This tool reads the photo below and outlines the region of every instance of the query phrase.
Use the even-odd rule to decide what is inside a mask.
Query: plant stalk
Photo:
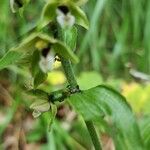
[[[64,70],[67,80],[69,84],[70,88],[76,88],[78,86],[75,76],[70,60],[64,59],[66,58],[61,57],[61,60],[62,66]],[[95,150],[102,150],[99,139],[94,126],[92,121],[85,121],[85,123],[86,125],[91,138],[94,146],[95,148]],[[65,39],[64,41],[63,35],[64,33],[66,37],[66,35],[65,30],[62,30],[60,37],[62,41],[66,43],[69,47],[67,40]],[[72,46],[71,48],[73,49]]]
[[[92,140],[93,144],[95,148],[95,150],[102,150],[99,140],[98,136],[95,129],[92,121],[85,121],[87,128]]]
[[[65,75],[69,84],[71,88],[76,88],[78,85],[76,80],[75,75],[73,71],[73,70],[70,60],[64,59],[66,58],[61,58],[62,67],[63,67]]]

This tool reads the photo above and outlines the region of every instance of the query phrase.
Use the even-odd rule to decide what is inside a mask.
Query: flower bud
[[[38,100],[34,102],[33,102],[30,107],[30,108],[34,110],[32,114],[34,118],[35,118],[41,115],[41,113],[46,112],[50,109],[50,103],[48,101],[44,100]]]

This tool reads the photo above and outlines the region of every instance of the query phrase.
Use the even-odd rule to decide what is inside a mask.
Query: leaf
[[[146,150],[149,150],[150,146],[150,115],[146,115],[148,116],[142,116],[142,117],[139,122],[139,125],[141,130],[141,134],[146,147]]]
[[[14,51],[11,50],[7,52],[0,60],[0,70],[1,70],[9,66],[10,65],[11,65],[19,61],[22,57],[23,53],[22,53],[15,51]]]
[[[34,88],[36,88],[42,83],[45,81],[48,75],[44,73],[40,70],[39,71],[35,76],[34,81]]]
[[[44,34],[38,33],[33,33],[30,35],[22,41],[19,45],[20,46],[18,46],[14,48],[13,49],[17,51],[23,51],[27,53],[27,52],[31,52],[30,53],[37,48],[35,47],[37,42],[41,40],[48,42],[52,42],[53,44],[54,40],[54,39],[51,38]]]
[[[97,120],[106,119],[109,125],[112,132],[112,135],[116,146],[116,150],[133,150],[133,146],[135,150],[143,150],[143,145],[138,127],[134,116],[130,107],[127,103],[124,97],[121,96],[121,95],[110,88],[102,85],[84,91],[80,93],[75,94],[70,97],[69,103],[75,108],[77,112],[83,116],[85,120],[93,120],[93,121]],[[105,116],[103,119],[103,115]]]
[[[83,10],[79,7],[75,5],[70,5],[71,13],[75,16],[76,22],[77,24],[82,26],[83,27],[88,30],[89,28],[89,22],[86,15]]]
[[[31,65],[31,69],[30,69],[33,77],[35,77],[35,76],[39,70],[39,66],[38,62],[39,64],[40,55],[38,50],[35,50],[33,53],[32,59],[31,62],[32,60]]]

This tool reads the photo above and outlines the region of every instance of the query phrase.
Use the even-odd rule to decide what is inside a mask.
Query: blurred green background
[[[112,86],[126,97],[136,115],[141,129],[148,128],[146,134],[142,129],[141,132],[142,136],[147,139],[146,144],[150,146],[150,119],[149,115],[150,111],[150,31],[150,0],[90,0],[83,8],[87,14],[90,21],[90,28],[88,31],[78,26],[78,41],[76,53],[80,59],[80,62],[74,66],[74,69],[78,78],[78,83],[83,90],[104,83]],[[33,150],[33,148],[47,150],[82,150],[87,149],[91,150],[91,142],[82,119],[81,117],[77,117],[67,104],[61,104],[54,124],[51,132],[48,132],[48,127],[49,113],[45,113],[39,119],[33,119],[32,112],[29,108],[33,98],[25,93],[26,88],[30,86],[31,76],[26,68],[11,65],[8,69],[0,70],[0,149],[15,150],[18,143],[21,149]],[[40,0],[32,0],[30,4],[27,6],[23,15],[15,14],[12,13],[9,6],[9,1],[1,0],[0,5],[0,58],[6,53],[8,49],[12,47],[17,43],[25,36],[26,36],[28,31],[32,30],[36,25],[40,16],[44,2]],[[54,71],[50,73],[47,80],[40,88],[50,92],[62,87],[66,80],[58,62]],[[97,126],[97,129],[101,132],[102,136],[103,145],[108,146],[103,150],[113,149],[113,142],[109,136]]]

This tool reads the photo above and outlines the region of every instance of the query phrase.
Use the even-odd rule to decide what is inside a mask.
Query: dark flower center
[[[69,11],[68,7],[64,5],[60,5],[62,6],[58,6],[58,9],[66,15]]]
[[[42,56],[46,57],[48,54],[50,50],[51,46],[52,45],[47,46],[49,47],[43,48],[41,52]]]

